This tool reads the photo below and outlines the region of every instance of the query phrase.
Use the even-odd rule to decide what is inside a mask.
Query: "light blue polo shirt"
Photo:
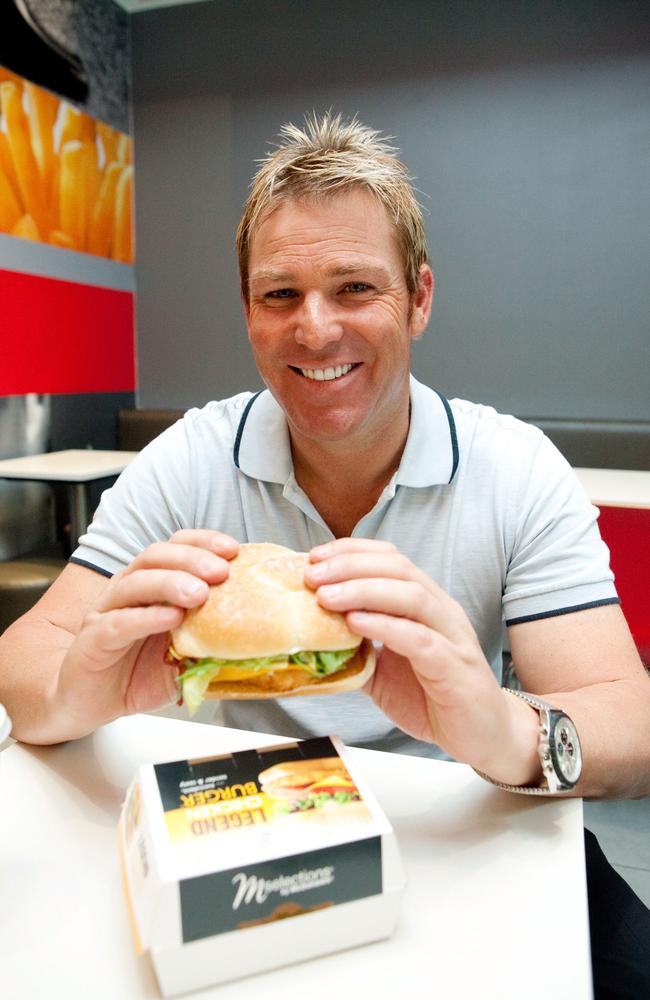
[[[596,526],[597,514],[565,459],[538,429],[487,407],[461,400],[450,401],[411,377],[411,417],[408,437],[400,465],[374,506],[356,525],[352,535],[389,540],[463,606],[496,675],[500,678],[503,623],[511,624],[617,601],[608,553]],[[124,567],[146,546],[186,527],[219,529],[242,541],[270,541],[303,551],[334,537],[294,477],[288,430],[283,412],[268,390],[254,395],[246,393],[187,412],[185,417],[144,449],[103,497],[96,516],[71,560],[109,575]],[[349,744],[433,756],[443,756],[435,746],[414,741],[395,727],[362,692],[338,695],[217,703],[216,721],[226,725],[295,737],[337,733]]]

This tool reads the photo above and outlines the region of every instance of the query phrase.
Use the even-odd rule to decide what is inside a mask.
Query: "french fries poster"
[[[132,140],[129,136],[79,110],[76,106],[0,66],[0,233],[47,244],[60,248],[88,253],[127,264],[134,262]]]

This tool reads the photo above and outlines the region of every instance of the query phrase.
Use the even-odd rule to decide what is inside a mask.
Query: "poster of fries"
[[[129,136],[82,112],[75,106],[0,66],[0,232],[15,237],[32,240],[69,250],[85,252],[128,264],[134,262],[132,140]]]

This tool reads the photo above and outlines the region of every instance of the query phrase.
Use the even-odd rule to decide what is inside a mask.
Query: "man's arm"
[[[83,736],[120,715],[153,709],[176,699],[174,670],[163,661],[167,631],[179,625],[186,609],[201,604],[208,595],[208,585],[220,582],[228,575],[228,560],[236,554],[237,542],[216,531],[178,531],[169,541],[148,546],[126,569],[109,579],[89,569],[70,563],[36,606],[9,628],[0,639],[0,700],[10,713],[13,736],[28,743],[54,743]]]
[[[48,736],[57,729],[56,720],[49,718],[50,693],[55,685],[61,663],[80,628],[85,613],[99,597],[110,581],[100,573],[73,564],[68,564],[46,593],[29,611],[10,626],[0,638],[0,699],[7,709],[12,720],[14,737],[28,741],[38,733],[42,739],[34,738],[32,742],[57,742]]]
[[[576,724],[583,750],[583,774],[576,793],[586,797],[640,797],[650,794],[650,680],[641,662],[620,607],[610,605],[511,626],[509,632],[512,658],[523,689],[537,694],[555,706],[564,709]]]
[[[465,612],[451,597],[388,543],[361,539],[343,539],[312,551],[313,566],[305,573],[307,582],[318,589],[318,600],[326,607],[346,613],[352,631],[383,644],[374,678],[367,689],[381,709],[405,731],[418,738],[435,742],[454,757],[508,785],[537,784],[541,778],[538,748],[538,712],[520,699],[512,697],[498,685]],[[590,797],[626,797],[650,794],[650,686],[619,608],[612,605],[511,626],[511,649],[523,687],[566,710],[576,723],[583,744],[584,770],[574,794]]]

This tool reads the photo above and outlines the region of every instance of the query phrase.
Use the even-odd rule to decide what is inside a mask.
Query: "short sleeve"
[[[127,467],[112,488],[104,492],[94,518],[71,558],[72,562],[89,566],[108,576],[125,567],[145,548],[154,542],[168,539],[176,530],[193,526],[193,500],[191,494],[192,458],[186,417],[172,426],[144,448]]]
[[[609,565],[609,551],[600,536],[597,524],[598,510],[590,502],[571,467],[547,437],[540,435],[532,452],[528,466],[520,469],[519,486],[511,499],[511,516],[514,527],[503,598],[504,617],[507,625],[553,616],[604,604],[618,603],[613,574]]]

